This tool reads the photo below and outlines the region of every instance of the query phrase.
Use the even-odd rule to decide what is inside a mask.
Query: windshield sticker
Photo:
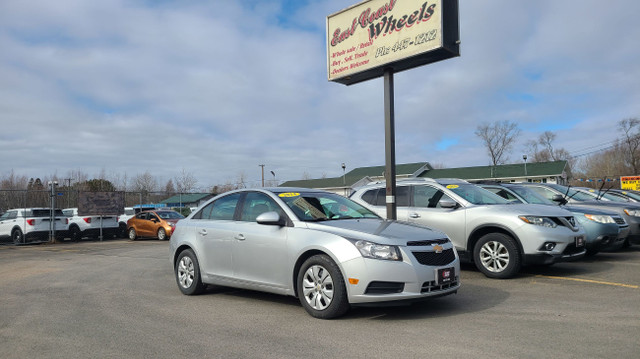
[[[450,184],[452,185],[447,185],[446,188],[449,189],[455,189],[459,187],[460,186],[456,185]]]
[[[277,196],[281,197],[296,197],[300,195],[300,193],[290,192],[286,193],[282,193]]]

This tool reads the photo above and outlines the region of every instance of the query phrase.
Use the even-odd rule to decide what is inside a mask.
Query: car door
[[[5,213],[0,217],[0,238],[5,239],[11,237],[11,231],[14,226],[17,222],[17,211],[9,211]]]
[[[237,227],[234,219],[234,215],[242,193],[234,193],[220,198],[210,203],[204,207],[192,218],[195,223],[195,233],[196,239],[199,243],[198,247],[202,249],[198,254],[202,270],[210,277],[217,277],[226,280],[233,278],[233,264],[232,259],[234,235],[234,231]]]
[[[437,229],[447,234],[458,249],[466,249],[467,230],[466,225],[466,212],[464,207],[458,205],[458,208],[442,208],[442,202],[447,201],[457,203],[442,190],[430,185],[413,185],[411,206],[408,210],[407,221],[425,225],[432,228]]]
[[[151,211],[148,215],[148,220],[144,223],[146,223],[145,232],[146,230],[147,236],[156,236],[157,232],[161,225],[161,220],[156,213],[152,212]]]
[[[239,215],[239,220],[234,231],[233,254],[234,277],[257,285],[278,288],[285,288],[290,281],[291,270],[287,267],[287,226],[258,224],[255,220],[259,215],[266,212],[275,211],[284,216],[284,213],[277,203],[265,193],[259,192],[248,192],[243,201],[242,209]]]

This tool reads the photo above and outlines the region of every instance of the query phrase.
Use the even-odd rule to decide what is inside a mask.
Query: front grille
[[[378,295],[401,293],[404,289],[404,282],[392,282],[376,281],[372,281],[367,287],[365,294]]]
[[[445,284],[439,284],[441,285],[436,284],[436,281],[430,281],[424,282],[421,289],[421,293],[427,293],[440,291],[448,289],[457,286],[459,281],[459,277],[457,276],[456,276],[453,281],[450,282]]]
[[[584,246],[580,247],[576,247],[575,243],[571,243],[573,244],[569,244],[565,249],[563,253],[563,255],[572,255],[577,254],[583,252],[585,247]]]
[[[454,250],[450,248],[442,251],[443,252],[439,253],[432,251],[427,252],[425,251],[416,251],[412,252],[415,257],[419,263],[423,265],[438,266],[443,266],[449,264],[455,260],[455,255]]]
[[[413,241],[407,242],[407,246],[429,246],[435,244],[441,245],[449,242],[448,238],[443,238],[441,239],[426,240],[420,241]]]

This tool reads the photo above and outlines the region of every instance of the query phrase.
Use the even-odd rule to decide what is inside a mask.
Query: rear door
[[[17,211],[9,211],[5,213],[0,217],[0,238],[5,239],[11,237],[11,231],[17,223]]]

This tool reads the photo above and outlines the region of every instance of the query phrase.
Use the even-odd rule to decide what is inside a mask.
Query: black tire
[[[522,264],[521,253],[514,239],[506,234],[498,233],[489,233],[480,238],[476,244],[473,252],[475,265],[484,275],[490,278],[503,279],[514,277],[520,271]]]
[[[316,318],[325,319],[336,318],[343,315],[350,309],[350,305],[348,301],[344,279],[339,268],[329,256],[325,255],[314,255],[306,260],[301,267],[297,276],[297,293],[301,304],[310,315]]]
[[[117,236],[121,237],[122,238],[126,238],[127,236],[127,229],[126,224],[121,222],[120,224],[119,222],[119,232]]]
[[[194,253],[191,249],[186,249],[180,253],[175,264],[174,272],[178,286],[181,292],[186,295],[194,295],[201,294],[204,290],[206,286],[202,282],[198,260]]]
[[[128,238],[133,241],[135,241],[137,238],[137,234],[134,228],[130,228],[128,232]]]
[[[81,238],[80,228],[74,225],[69,230],[70,237],[72,241],[76,242],[80,240]]]
[[[22,232],[20,229],[16,229],[12,231],[12,239],[14,244],[20,244],[24,243],[24,237]]]
[[[162,241],[167,239],[167,235],[165,229],[163,228],[159,228],[157,234],[157,238]]]

